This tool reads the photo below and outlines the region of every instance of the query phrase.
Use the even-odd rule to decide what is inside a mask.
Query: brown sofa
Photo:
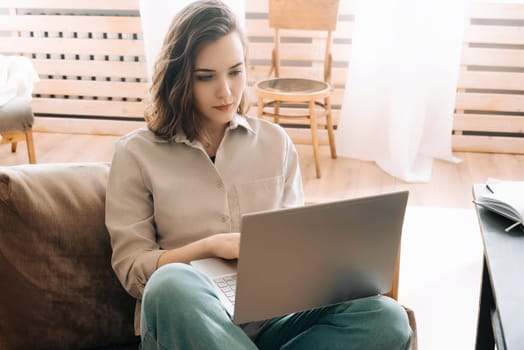
[[[57,163],[0,167],[0,282],[0,350],[35,349],[55,350],[66,349],[139,349],[139,338],[134,336],[133,323],[135,300],[124,291],[111,268],[111,250],[109,236],[104,223],[104,208],[106,184],[110,165],[106,163],[76,163],[56,164]],[[408,309],[408,314],[415,337],[411,350],[417,350],[416,324],[413,312]]]
[[[111,250],[109,236],[104,223],[104,203],[109,164],[101,163],[69,164],[46,164],[0,167],[0,282],[0,349],[138,349],[139,338],[135,337],[133,329],[134,301],[123,289],[110,266]]]

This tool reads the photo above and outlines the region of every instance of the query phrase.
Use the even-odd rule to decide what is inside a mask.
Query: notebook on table
[[[391,288],[401,235],[408,195],[406,191],[337,201],[306,206],[245,214],[242,218],[239,260],[230,261],[213,258],[194,261],[190,264],[210,277],[216,284],[217,294],[236,324],[263,320],[295,312],[327,306],[354,299],[388,292]]]
[[[506,227],[504,231],[508,232],[519,227],[521,231],[524,231],[524,181],[499,180],[493,178],[489,178],[485,185],[486,192],[475,195],[477,196],[473,202],[478,205],[489,210],[505,217],[511,220],[512,224]]]

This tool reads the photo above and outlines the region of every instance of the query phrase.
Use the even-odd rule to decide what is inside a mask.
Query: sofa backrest
[[[66,164],[46,164],[0,167],[0,279],[2,283],[0,290],[0,349],[68,349],[109,347],[114,348],[123,344],[137,344],[133,326],[135,300],[122,289],[111,267],[111,249],[109,236],[104,223],[105,188],[109,171],[109,163],[70,163]]]

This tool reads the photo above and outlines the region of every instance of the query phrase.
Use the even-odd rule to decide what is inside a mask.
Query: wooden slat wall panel
[[[147,91],[147,74],[138,0],[70,1],[54,0],[0,0],[0,54],[21,54],[32,59],[41,79],[35,86],[33,94],[33,110],[36,116],[35,129],[49,131],[71,131],[71,126],[81,127],[95,123],[97,128],[80,129],[75,132],[101,131],[106,120],[110,126],[115,121],[142,121]],[[115,127],[111,126],[107,131],[112,134]]]
[[[115,11],[128,10],[138,11],[139,9],[138,1],[131,0],[73,0],[75,1],[67,0],[0,0],[0,8],[5,8],[34,9],[36,8],[41,9],[56,9],[79,10],[83,10],[87,9],[94,10],[111,10]]]
[[[522,67],[522,63],[524,60],[524,50],[520,49],[503,49],[489,48],[467,47],[462,54],[461,63],[466,66],[480,66],[503,67],[515,68]]]
[[[458,92],[456,100],[456,109],[461,110],[490,111],[488,112],[517,112],[524,113],[524,95],[517,95],[496,93],[472,93],[464,92],[466,93]]]
[[[143,56],[144,52],[143,40],[103,39],[84,39],[74,38],[24,37],[0,37],[0,47],[2,52],[14,54],[18,53],[29,54],[46,54],[69,55],[100,55],[123,56]]]
[[[459,79],[454,122],[453,148],[458,151],[524,153],[524,4],[512,4],[481,2],[473,2],[470,23],[465,32],[465,44],[462,56],[462,67]]]
[[[48,31],[55,32],[84,32],[88,27],[93,32],[108,33],[106,32],[127,33],[141,33],[141,22],[140,17],[102,16],[55,15],[37,16],[18,16],[0,15],[0,31],[39,31],[44,32]]]
[[[464,38],[467,43],[480,43],[516,45],[524,45],[524,31],[522,27],[518,27],[491,25],[479,25],[471,24],[466,28]]]
[[[503,72],[481,71],[463,71],[460,77],[458,85],[459,88],[484,89],[487,87],[494,90],[513,90],[524,91],[524,72]]]
[[[456,114],[455,116],[454,125],[456,129],[461,130],[465,129],[473,131],[480,131],[514,133],[514,132],[523,133],[524,131],[524,118],[517,116],[500,115],[478,114],[474,114]]]
[[[142,102],[124,101],[93,100],[81,99],[76,100],[63,98],[46,98],[34,97],[32,103],[33,109],[39,113],[44,115],[63,116],[68,116],[71,118],[82,116],[86,118],[96,117],[100,120],[107,117],[108,120],[118,119],[118,117],[131,119],[132,118],[140,119],[143,115],[144,107]]]
[[[122,98],[129,98],[142,99],[146,97],[147,91],[145,83],[135,82],[107,81],[93,81],[66,79],[42,79],[39,83],[35,85],[34,94],[60,95],[64,95],[70,98],[74,96],[93,97]]]
[[[83,77],[94,77],[103,76],[121,78],[135,78],[141,80],[147,79],[147,73],[144,69],[144,62],[110,61],[80,60],[45,59],[33,59],[33,64],[40,75],[61,75]]]
[[[127,121],[103,119],[105,120],[97,119],[65,118],[45,117],[40,117],[39,120],[40,124],[39,131],[46,132],[60,133],[77,134],[111,135],[119,136],[124,135],[136,129],[145,127],[145,121]]]
[[[462,152],[472,152],[495,153],[524,153],[524,139],[516,137],[484,136],[471,135],[453,135],[452,139],[455,151]]]

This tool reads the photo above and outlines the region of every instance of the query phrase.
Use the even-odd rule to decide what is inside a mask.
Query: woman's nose
[[[217,88],[217,93],[218,97],[226,97],[231,95],[231,90],[230,83],[228,79],[224,78],[219,80],[219,84]]]

